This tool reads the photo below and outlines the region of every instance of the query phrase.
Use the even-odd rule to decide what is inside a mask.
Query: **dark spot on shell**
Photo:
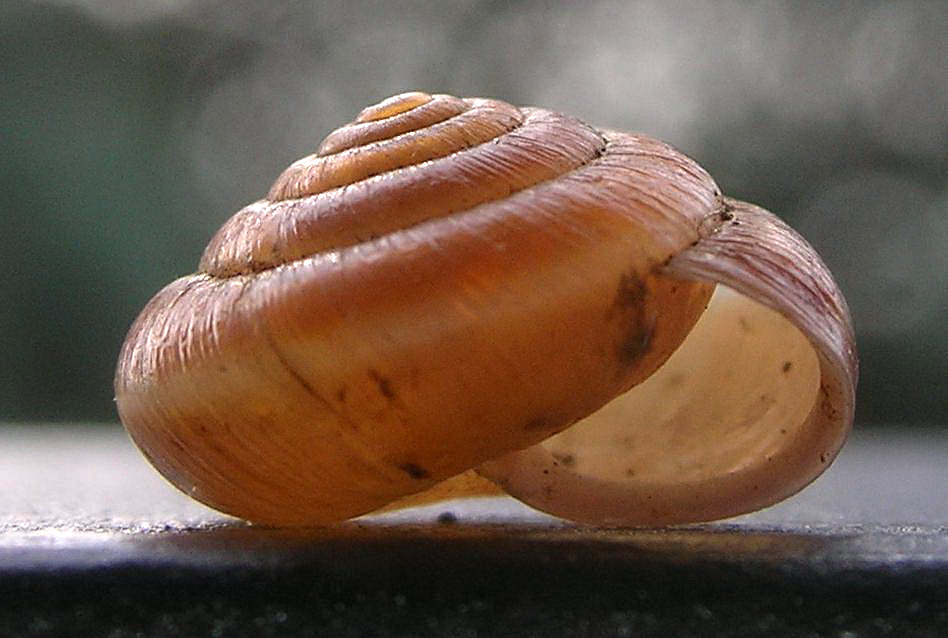
[[[621,362],[625,364],[635,363],[648,349],[652,339],[654,327],[645,314],[645,303],[648,293],[648,288],[645,282],[634,272],[629,272],[621,276],[613,303],[606,315],[607,321],[619,316],[623,324],[622,332],[623,336],[618,346],[617,353]]]
[[[741,328],[745,332],[751,332],[750,323],[743,317],[739,317],[738,322]]]
[[[652,334],[650,330],[641,331],[637,330],[628,335],[628,337],[620,346],[618,351],[619,359],[625,363],[632,363],[638,360],[648,349],[651,340]]]
[[[820,459],[821,463],[826,463],[828,459],[828,455],[825,453],[821,453],[820,455]]]
[[[412,479],[424,479],[429,477],[429,472],[421,466],[411,462],[408,462],[397,465],[399,469],[407,473]]]
[[[636,475],[636,471],[632,468],[627,468],[625,472],[625,475],[630,478],[635,476]]]
[[[346,399],[347,393],[347,389],[345,385],[339,388],[336,394],[336,398],[340,403],[344,403]]]
[[[782,372],[787,373],[792,369],[792,362],[790,361],[785,361],[782,366]]]
[[[553,453],[552,455],[554,459],[566,467],[573,467],[576,463],[576,459],[574,455],[569,453]]]
[[[458,517],[454,513],[449,511],[446,511],[439,514],[437,518],[437,523],[448,525],[456,523],[458,521]]]
[[[396,398],[396,394],[392,386],[391,381],[376,370],[370,368],[367,372],[369,376],[375,383],[379,391],[384,397],[390,401],[392,401]]]
[[[632,272],[621,275],[614,303],[614,308],[619,309],[636,310],[640,309],[646,297],[648,290],[643,280],[635,272]]]

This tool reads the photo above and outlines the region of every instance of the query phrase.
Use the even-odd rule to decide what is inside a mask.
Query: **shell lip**
[[[654,481],[644,477],[627,481],[603,478],[592,472],[582,472],[557,462],[554,439],[484,464],[477,470],[503,487],[509,494],[545,512],[582,522],[626,526],[643,526],[694,523],[740,515],[772,505],[803,489],[828,467],[843,445],[852,426],[858,367],[852,324],[846,303],[825,266],[810,245],[774,215],[758,207],[727,198],[724,209],[708,217],[699,227],[700,240],[668,261],[663,270],[671,277],[720,284],[738,293],[745,301],[775,311],[775,318],[787,321],[803,336],[811,349],[813,388],[803,399],[787,398],[807,403],[785,427],[791,434],[779,446],[748,460],[748,465],[691,480],[669,476]],[[572,450],[584,450],[581,434],[575,434]],[[585,448],[595,444],[591,434]],[[677,448],[666,450],[672,457]]]

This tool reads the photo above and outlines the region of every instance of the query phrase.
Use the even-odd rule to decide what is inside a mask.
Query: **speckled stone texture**
[[[37,427],[0,425],[0,636],[96,635],[101,636],[602,636],[947,636],[948,625],[948,434],[938,430],[858,430],[833,468],[802,494],[766,511],[715,524],[659,530],[599,529],[566,524],[502,498],[455,501],[315,530],[258,529],[214,513],[179,494],[154,473],[117,427]]]

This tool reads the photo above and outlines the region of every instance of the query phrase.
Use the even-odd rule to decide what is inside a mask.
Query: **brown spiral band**
[[[635,203],[643,203],[660,212],[677,233],[693,233],[694,222],[682,221],[679,211],[695,211],[697,219],[719,206],[717,187],[701,168],[654,139],[615,133],[603,134],[574,119],[541,109],[518,109],[492,100],[466,100],[467,110],[429,126],[429,114],[412,122],[420,127],[406,132],[404,122],[393,128],[389,120],[404,118],[439,101],[433,100],[389,118],[359,123],[360,141],[371,140],[364,146],[353,146],[353,137],[346,149],[332,155],[317,154],[296,162],[277,179],[268,199],[251,204],[229,220],[210,242],[201,261],[201,271],[217,276],[256,272],[315,254],[369,241],[429,220],[460,213],[530,189],[530,197],[553,199],[560,188],[594,190],[590,199],[614,186],[628,191],[617,195]],[[617,170],[629,174],[624,186]],[[384,139],[379,129],[393,136]],[[704,196],[695,202],[696,192]]]

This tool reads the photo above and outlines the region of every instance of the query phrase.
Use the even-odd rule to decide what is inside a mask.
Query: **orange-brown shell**
[[[706,307],[717,280],[673,273],[668,266],[723,227],[729,208],[709,174],[670,146],[646,136],[600,131],[562,114],[490,100],[408,93],[383,101],[326,138],[318,153],[295,162],[276,180],[267,197],[237,212],[212,239],[196,273],[171,283],[151,300],[132,326],[119,358],[115,387],[119,413],[134,440],[164,477],[196,499],[230,514],[269,524],[317,524],[347,519],[373,510],[483,464],[541,443],[653,375],[688,335]]]

